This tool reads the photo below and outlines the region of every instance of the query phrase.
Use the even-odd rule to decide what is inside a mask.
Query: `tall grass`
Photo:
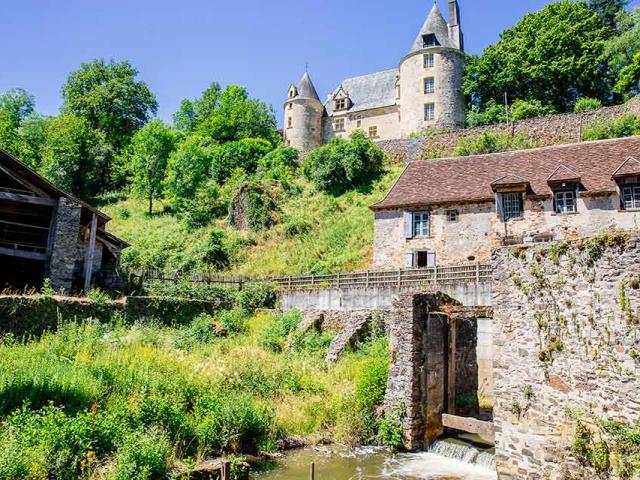
[[[323,359],[327,343],[318,341],[316,331],[296,340],[296,347],[286,351],[273,349],[268,340],[284,320],[265,313],[242,319],[242,328],[223,337],[208,329],[211,319],[197,317],[191,325],[175,328],[136,324],[127,326],[106,325],[93,322],[63,325],[60,330],[25,344],[10,342],[0,346],[0,479],[90,478],[158,478],[179,463],[191,464],[205,457],[225,453],[251,453],[274,449],[278,439],[287,435],[321,435],[337,437],[353,443],[370,439],[373,407],[368,399],[379,398],[375,380],[366,382],[366,409],[354,417],[348,409],[361,404],[355,385],[363,383],[363,366],[386,362],[386,347],[376,338],[357,351],[348,353],[335,366],[327,366]]]

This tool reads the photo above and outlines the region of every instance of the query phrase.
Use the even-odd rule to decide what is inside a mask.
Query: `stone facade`
[[[637,234],[629,235],[611,231],[589,240],[556,243],[542,247],[536,246],[499,249],[493,256],[494,276],[494,373],[496,404],[494,410],[498,479],[620,478],[615,472],[623,458],[616,454],[617,444],[596,428],[597,420],[614,420],[635,424],[640,421],[638,394],[640,390],[640,326],[639,312],[640,240]],[[599,475],[589,465],[589,460],[577,458],[572,450],[578,419],[593,433],[593,441],[605,440],[612,466]]]
[[[80,235],[79,237],[81,213],[82,209],[81,205],[65,197],[60,197],[56,211],[55,225],[54,229],[53,246],[47,274],[50,279],[52,287],[56,290],[62,290],[66,292],[70,292],[73,284],[74,272],[76,268],[79,255]]]
[[[319,100],[311,98],[295,98],[285,103],[285,138],[289,145],[303,152],[308,152],[318,147],[322,144],[323,128],[323,116],[324,108]]]
[[[590,236],[603,229],[632,228],[640,224],[640,211],[619,211],[620,199],[618,194],[592,197],[577,196],[577,214],[554,214],[553,198],[541,200],[524,198],[524,218],[510,220],[506,223],[496,214],[495,202],[455,204],[431,208],[430,213],[431,231],[429,237],[404,238],[404,210],[375,211],[373,269],[383,270],[410,267],[407,253],[427,250],[435,253],[437,264],[453,264],[471,261],[485,262],[490,260],[492,251],[501,246],[506,237],[523,238],[528,237],[551,238],[557,240]],[[455,223],[448,220],[448,212],[452,210],[458,211],[458,219]]]
[[[371,128],[375,128],[377,133],[374,138],[399,138],[401,135],[401,126],[399,122],[400,114],[399,106],[390,106],[351,114],[346,113],[332,117],[325,117],[323,120],[323,142],[328,143],[334,138],[348,138],[354,131],[359,130],[363,131],[368,134]],[[344,129],[340,131],[336,131],[335,126],[336,117],[344,119]]]

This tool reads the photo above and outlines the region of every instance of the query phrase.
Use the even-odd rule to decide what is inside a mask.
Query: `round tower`
[[[401,132],[403,136],[429,128],[462,128],[465,123],[465,106],[462,88],[465,58],[462,33],[459,22],[459,8],[457,0],[449,0],[450,23],[447,24],[436,2],[430,12],[410,51],[400,63],[399,70]]]
[[[284,139],[286,144],[299,150],[304,154],[322,145],[322,122],[324,107],[319,98],[309,74],[305,72],[298,86],[291,85],[284,107]]]

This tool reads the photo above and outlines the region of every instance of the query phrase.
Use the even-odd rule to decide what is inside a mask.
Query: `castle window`
[[[413,237],[430,237],[430,212],[413,212]]]
[[[289,107],[287,108],[292,109],[293,109],[293,103],[289,103]]]
[[[337,132],[341,132],[345,131],[345,120],[344,118],[334,119],[334,130]]]
[[[434,66],[434,54],[425,54],[423,58],[424,66],[426,68],[433,68]]]
[[[435,120],[435,104],[431,103],[427,103],[424,107],[424,120],[427,121],[431,121]]]
[[[292,117],[288,117],[287,129],[288,128],[292,128],[293,124],[293,122]]]
[[[505,221],[506,220],[523,217],[524,204],[523,195],[521,192],[500,193],[500,199],[502,210],[502,215]]]
[[[378,136],[378,131],[377,126],[371,126],[368,131],[369,133],[369,138],[377,138]]]
[[[434,93],[435,89],[435,81],[433,77],[429,77],[431,78],[425,78],[424,81],[424,92],[425,94],[429,94]]]
[[[457,223],[459,220],[459,211],[457,210],[447,210],[446,215],[447,215],[447,219],[449,223]]]
[[[337,99],[335,102],[335,109],[338,110],[345,110],[347,107],[347,99],[343,99],[345,98],[341,99]]]
[[[423,48],[438,46],[439,44],[435,34],[425,34],[427,35],[423,35]]]
[[[361,128],[362,124],[362,116],[360,115],[358,116],[356,116],[356,128]]]

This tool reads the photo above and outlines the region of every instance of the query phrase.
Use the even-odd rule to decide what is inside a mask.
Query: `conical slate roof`
[[[314,99],[320,101],[318,94],[308,72],[305,72],[298,86],[298,97],[303,98]]]
[[[435,2],[422,28],[416,38],[410,52],[415,52],[423,49],[423,35],[434,34],[440,46],[447,47],[454,47],[454,46],[450,39],[448,25],[436,3]]]

